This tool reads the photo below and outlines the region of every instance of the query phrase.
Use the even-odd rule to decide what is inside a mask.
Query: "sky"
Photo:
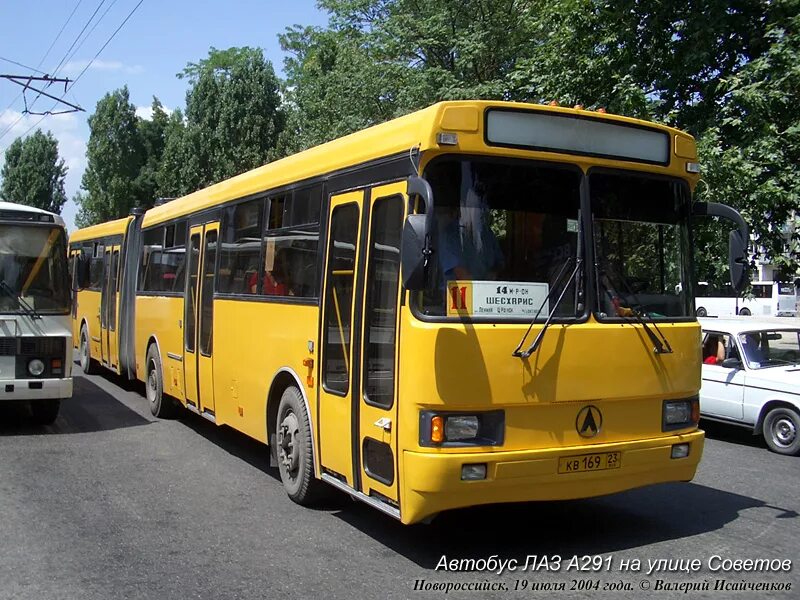
[[[68,169],[65,185],[68,201],[61,212],[72,231],[77,208],[71,199],[79,189],[81,177],[86,167],[86,145],[89,135],[88,118],[103,95],[125,85],[129,88],[131,100],[140,116],[148,119],[153,96],[157,96],[167,110],[184,107],[187,82],[175,77],[187,64],[205,58],[211,46],[222,49],[234,46],[260,47],[281,77],[284,57],[277,36],[293,24],[325,26],[329,16],[316,6],[315,0],[227,0],[221,1],[147,0],[135,0],[0,0],[0,74],[29,75],[35,72],[7,61],[12,61],[54,76],[78,79],[64,98],[86,111],[45,117],[24,114],[25,100],[20,94],[22,87],[0,78],[0,165],[4,162],[3,152],[18,137],[27,133],[40,120],[38,128],[51,131],[59,143],[59,151]],[[40,97],[30,108],[35,113],[50,109],[55,102]],[[46,91],[60,97],[65,88],[54,85]],[[25,95],[30,105],[37,95],[29,91]],[[128,21],[113,35],[130,13]],[[97,54],[110,38],[108,45]]]

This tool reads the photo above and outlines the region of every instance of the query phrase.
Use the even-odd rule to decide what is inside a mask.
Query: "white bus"
[[[765,281],[752,281],[752,289],[750,294],[744,298],[733,293],[729,285],[718,288],[706,282],[701,281],[697,283],[695,303],[697,317],[716,316],[720,317],[736,315],[747,316],[751,315],[764,316],[798,316],[797,305],[798,298],[796,284],[789,282]]]
[[[43,424],[53,423],[57,417],[62,399],[70,398],[72,394],[71,363],[71,300],[65,225],[60,216],[35,208],[0,201],[0,402],[15,401],[28,401],[34,421]]]

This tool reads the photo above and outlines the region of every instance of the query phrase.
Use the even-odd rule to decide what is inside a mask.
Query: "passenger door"
[[[184,386],[186,400],[200,412],[213,416],[215,412],[213,381],[213,296],[219,225],[219,221],[191,227],[187,261],[187,272],[184,317]]]
[[[360,233],[362,190],[331,197],[323,295],[322,330],[319,344],[320,362],[320,381],[318,415],[320,465],[357,490],[354,475],[360,471],[353,463],[353,388],[358,382],[353,377],[353,366],[358,360],[359,353],[355,351],[352,343],[355,309],[354,304]]]
[[[319,407],[320,465],[354,489],[394,505],[398,503],[397,408],[396,347],[399,292],[400,239],[406,202],[406,182],[377,187],[371,190],[368,211],[363,215],[360,209],[364,192],[352,192],[332,197],[330,207],[330,223],[327,245],[320,350],[320,398]]]
[[[107,366],[110,364],[109,353],[109,307],[111,271],[112,250],[113,246],[106,246],[104,251],[103,260],[103,279],[101,285],[100,327],[100,338],[101,360],[103,364]]]
[[[394,504],[398,503],[397,391],[397,344],[400,265],[400,242],[406,204],[406,181],[372,188],[366,243],[362,256],[365,261],[365,282],[363,286],[363,324],[361,328],[361,379],[358,411],[361,490],[366,495],[378,495]]]

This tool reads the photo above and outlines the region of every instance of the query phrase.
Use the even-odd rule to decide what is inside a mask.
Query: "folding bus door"
[[[200,412],[214,417],[215,411],[212,368],[213,360],[213,296],[219,229],[219,222],[215,222],[190,227],[189,251],[187,268],[186,295],[184,321],[184,355],[185,395],[187,402]]]
[[[108,319],[109,313],[108,309],[110,296],[111,274],[112,246],[106,246],[103,255],[103,276],[101,284],[100,326],[100,340],[101,360],[103,364],[107,366],[110,364],[109,353],[109,323]]]
[[[394,504],[398,502],[397,392],[396,368],[400,269],[400,242],[406,203],[407,182],[403,181],[371,189],[370,209],[362,238],[366,240],[366,246],[362,252],[365,268],[365,281],[363,288],[361,348],[360,385],[357,438],[360,462],[361,491],[367,496],[377,496]]]
[[[320,381],[318,418],[320,443],[319,458],[322,469],[350,487],[357,489],[355,479],[359,469],[354,466],[353,439],[353,398],[359,396],[352,391],[357,382],[353,380],[353,365],[359,360],[352,344],[352,332],[358,328],[354,323],[355,310],[354,305],[356,278],[358,271],[358,245],[361,217],[361,202],[365,192],[357,191],[331,197],[323,297],[322,333],[320,343]]]
[[[320,461],[323,472],[363,494],[393,505],[398,503],[397,454],[396,348],[399,288],[400,235],[406,203],[406,181],[371,189],[368,212],[362,213],[363,190],[331,197],[323,297],[319,406]]]
[[[118,363],[117,317],[118,292],[117,294],[120,245],[106,246],[104,254],[104,270],[101,291],[101,313],[100,317],[101,333],[101,357],[103,364],[111,368],[116,368]]]

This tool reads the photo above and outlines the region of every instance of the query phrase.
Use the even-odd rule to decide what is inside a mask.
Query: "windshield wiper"
[[[534,324],[543,310],[544,306],[551,297],[552,292],[548,293],[537,311],[524,335],[515,349],[512,353],[512,356],[523,358],[528,358],[538,349],[549,326],[557,310],[572,282],[580,270],[582,263],[582,259],[577,259],[575,267],[566,282],[562,288],[560,283],[567,268],[573,259],[571,256],[564,263],[556,278],[553,289],[561,289],[560,295],[553,305],[543,326],[531,345],[524,351],[520,351],[528,336]]]
[[[646,311],[644,313],[633,308],[627,307],[621,307],[626,310],[620,311],[618,306],[614,303],[614,299],[608,286],[604,284],[598,275],[598,285],[602,286],[617,311],[617,316],[624,318],[633,317],[636,322],[641,325],[651,341],[654,345],[653,350],[655,354],[665,354],[674,353],[665,335],[662,333],[653,319]],[[642,303],[624,276],[615,270],[614,271],[618,278],[637,305],[642,306]],[[650,329],[642,317],[642,313],[646,317],[655,330],[658,332],[658,336]],[[597,274],[601,273],[607,276],[604,271]]]
[[[34,320],[40,320],[42,316],[3,280],[0,283],[0,287],[10,298],[14,299],[27,315]]]

